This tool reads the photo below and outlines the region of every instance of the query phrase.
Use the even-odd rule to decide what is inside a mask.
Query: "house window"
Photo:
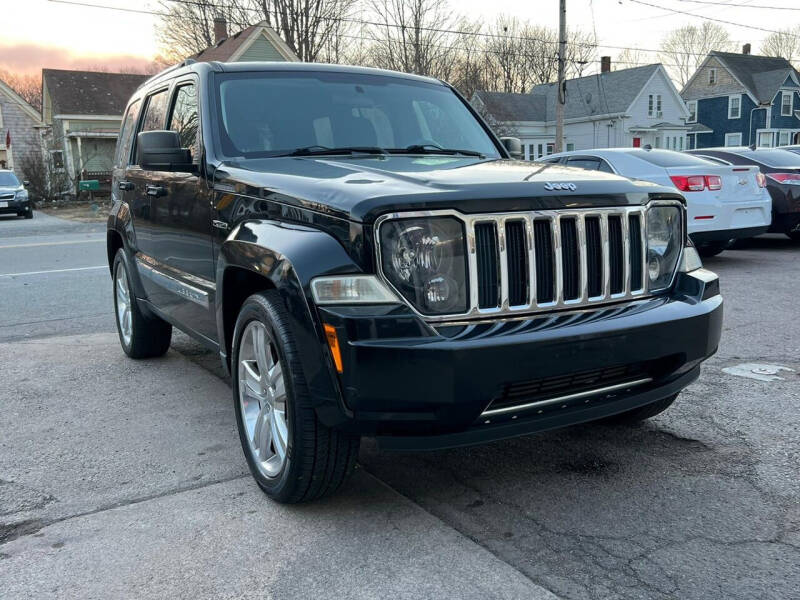
[[[656,136],[654,140],[655,144],[655,148],[659,148],[661,147],[660,138],[659,136]]]
[[[769,132],[763,132],[759,133],[758,144],[759,147],[773,147],[773,133],[768,131]]]
[[[793,92],[787,92],[782,92],[781,111],[781,116],[791,116],[793,112]]]
[[[789,145],[790,141],[790,131],[780,131],[778,135],[778,146],[785,146]]]
[[[693,101],[687,101],[687,108],[689,112],[689,116],[686,122],[693,123],[697,122],[697,100]]]
[[[708,73],[709,73],[708,81],[709,85],[715,85],[717,81],[717,69],[715,68],[711,68]]]
[[[736,119],[740,118],[741,114],[741,95],[733,95],[729,96],[728,111],[728,119]]]
[[[53,169],[57,171],[63,171],[64,168],[63,153],[61,150],[51,150],[50,153],[51,161]]]
[[[553,154],[554,152],[554,143],[547,143],[546,148],[546,154],[549,155]]]
[[[741,146],[742,142],[742,133],[729,133],[725,135],[725,146]]]
[[[660,94],[649,94],[648,97],[648,117],[662,117],[662,98]]]
[[[679,150],[682,151],[684,150],[684,138],[685,137],[681,136],[679,138]]]
[[[566,146],[566,151],[574,151],[575,148],[574,143],[567,143]]]

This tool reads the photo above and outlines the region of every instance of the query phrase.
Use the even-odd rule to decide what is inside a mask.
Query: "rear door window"
[[[575,157],[567,159],[567,165],[572,167],[576,167],[588,170],[598,170],[600,167],[600,159],[593,157],[587,157],[584,156],[580,157]]]

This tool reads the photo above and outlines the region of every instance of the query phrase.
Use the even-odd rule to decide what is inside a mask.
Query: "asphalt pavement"
[[[723,342],[700,376],[669,411],[635,428],[589,425],[472,448],[429,453],[381,453],[365,439],[356,474],[336,497],[310,505],[286,507],[267,501],[247,473],[235,431],[229,388],[213,356],[185,336],[176,334],[172,350],[162,359],[131,362],[121,353],[114,329],[102,226],[75,224],[37,214],[33,221],[0,219],[0,458],[0,595],[4,598],[153,598],[173,597],[376,598],[779,599],[800,598],[800,392],[800,328],[797,305],[800,289],[800,246],[778,236],[765,236],[705,263],[720,274],[726,307]]]

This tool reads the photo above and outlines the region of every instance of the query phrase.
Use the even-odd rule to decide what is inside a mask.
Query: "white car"
[[[688,233],[701,254],[709,256],[722,252],[733,240],[755,236],[766,232],[771,223],[772,201],[766,187],[766,179],[757,167],[726,165],[676,151],[638,148],[615,148],[565,152],[548,156],[543,161],[593,170],[606,171],[627,177],[675,187],[687,198]]]

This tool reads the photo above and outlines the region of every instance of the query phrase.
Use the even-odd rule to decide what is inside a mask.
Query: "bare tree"
[[[763,55],[784,58],[797,67],[800,66],[800,24],[790,28],[781,30],[777,33],[772,33],[765,37],[761,45],[760,52]]]
[[[446,6],[436,0],[369,0],[369,4],[374,14],[373,19],[380,24],[370,27],[369,34],[372,40],[370,55],[372,63],[376,66],[406,72],[434,76],[448,79],[453,69],[453,61],[457,52],[455,46],[457,22],[452,13]]]
[[[197,0],[186,3],[176,3],[162,0],[161,4],[164,14],[157,28],[157,36],[165,55],[174,62],[214,44],[214,18],[219,16],[225,18],[232,33],[257,23],[264,21],[276,31],[301,60],[309,62],[315,61],[324,56],[336,55],[342,50],[342,43],[338,36],[347,28],[348,16],[357,0]]]
[[[567,77],[581,77],[597,52],[597,42],[593,33],[580,30],[568,31],[567,41]]]
[[[659,52],[659,58],[675,80],[683,87],[711,50],[728,51],[732,49],[733,43],[727,30],[717,24],[706,21],[701,26],[687,25],[671,31],[662,41]]]
[[[650,59],[647,53],[641,50],[628,48],[618,54],[615,61],[612,61],[611,69],[614,70],[625,69],[650,64],[655,61]]]
[[[491,36],[486,39],[485,48],[490,57],[494,70],[496,88],[505,92],[523,92],[530,73],[526,60],[529,53],[522,40],[522,26],[517,18],[504,15],[499,15],[490,32]]]
[[[41,111],[41,101],[42,85],[40,73],[32,74],[17,73],[0,68],[0,79],[10,87],[35,109]]]

